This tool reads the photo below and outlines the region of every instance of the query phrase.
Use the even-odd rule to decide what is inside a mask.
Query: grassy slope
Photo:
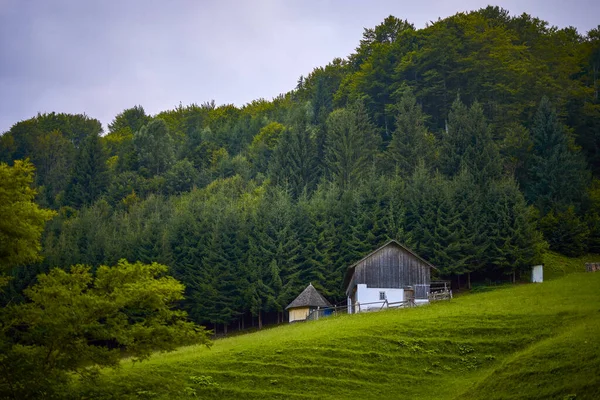
[[[600,395],[600,273],[590,274],[574,274],[542,284],[521,285],[463,297],[451,301],[418,308],[329,318],[319,321],[285,326],[251,334],[216,341],[212,349],[188,347],[172,353],[153,356],[149,361],[133,365],[127,361],[119,371],[106,371],[96,387],[76,388],[76,397],[111,398],[188,398],[303,399],[371,398],[442,399],[466,398],[489,399],[526,398],[533,399],[562,398],[575,393],[578,399],[597,399]]]
[[[544,273],[544,279],[546,280],[558,278],[574,272],[585,272],[585,263],[596,262],[600,262],[600,255],[590,254],[575,258],[567,257],[555,252],[548,252],[543,255]]]

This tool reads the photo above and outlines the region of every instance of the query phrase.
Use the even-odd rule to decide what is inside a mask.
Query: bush
[[[38,276],[38,283],[24,291],[28,302],[6,307],[0,314],[0,398],[56,398],[69,381],[70,372],[77,372],[85,378],[93,378],[101,366],[117,366],[124,352],[138,360],[146,359],[154,351],[170,351],[180,345],[194,343],[209,343],[204,329],[188,321],[185,312],[171,309],[174,303],[183,299],[183,285],[170,276],[166,276],[167,266],[156,264],[129,263],[122,260],[114,267],[100,266],[93,277],[89,267],[80,265],[71,267],[69,272],[58,268]]]

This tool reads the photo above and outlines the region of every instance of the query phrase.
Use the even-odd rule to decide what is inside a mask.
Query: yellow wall
[[[309,307],[303,307],[301,308],[297,308],[289,309],[289,322],[292,322],[298,320],[305,320],[309,313]]]

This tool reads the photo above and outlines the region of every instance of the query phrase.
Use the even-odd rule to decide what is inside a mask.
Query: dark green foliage
[[[530,203],[534,204],[544,213],[556,208],[564,208],[570,205],[580,205],[586,186],[589,182],[589,176],[583,159],[579,153],[571,149],[566,132],[548,98],[544,97],[541,101],[533,121],[531,130],[533,142],[533,147],[529,164],[527,185],[525,189],[526,198]]]
[[[564,212],[559,212],[551,211],[540,220],[540,228],[549,244],[551,249],[570,256],[578,256],[582,255],[586,252],[588,244],[588,237],[590,233],[589,227],[576,214],[573,206],[567,208]]]
[[[490,129],[484,116],[482,106],[478,103],[474,103],[469,109],[458,97],[453,104],[448,119],[447,127],[442,136],[440,147],[439,165],[442,172],[446,175],[451,177],[459,173],[462,168],[468,169],[480,183],[491,179],[495,179],[500,175],[501,167],[497,145],[493,142]]]
[[[289,124],[289,128],[284,132],[274,153],[272,161],[269,166],[269,174],[275,183],[281,186],[289,188],[293,196],[297,197],[305,192],[310,193],[316,185],[317,179],[317,164],[315,143],[312,136],[312,127],[308,122],[305,107],[300,107],[293,116]]]
[[[536,230],[535,215],[534,210],[526,204],[524,197],[513,179],[505,179],[492,184],[485,195],[486,237],[487,246],[484,255],[488,264],[500,269],[506,274],[516,271],[524,271],[531,266],[541,262],[540,256],[547,245],[543,240],[541,233]]]
[[[85,205],[90,205],[104,193],[106,189],[108,179],[106,163],[106,157],[99,137],[92,134],[86,138],[78,150],[77,155],[74,162],[71,180],[67,186],[65,192],[64,204],[78,208]]]
[[[435,158],[435,139],[433,135],[428,132],[426,125],[426,116],[422,111],[421,106],[417,104],[416,99],[410,89],[406,89],[400,100],[395,107],[396,116],[395,129],[390,143],[384,155],[385,159],[385,166],[393,171],[397,171],[404,176],[410,176],[413,172],[418,160],[423,160],[430,164],[434,162]]]
[[[114,133],[119,131],[128,130],[131,132],[138,132],[141,128],[149,123],[151,119],[145,112],[144,107],[137,105],[125,110],[117,115],[112,122],[108,124],[109,132]]]
[[[71,267],[69,272],[58,268],[38,276],[38,283],[24,291],[28,302],[7,306],[0,314],[0,366],[3,372],[0,378],[0,394],[4,398],[24,399],[51,398],[58,397],[63,385],[70,381],[72,372],[79,371],[84,379],[97,375],[101,366],[117,366],[122,357],[123,351],[137,359],[147,358],[154,351],[170,351],[183,344],[194,343],[207,343],[207,336],[203,329],[187,321],[184,311],[172,310],[172,304],[182,299],[183,286],[171,277],[165,276],[166,266],[157,264],[145,265],[141,263],[130,264],[123,260],[113,267],[102,266],[92,275],[89,267],[79,265]]]
[[[67,185],[71,181],[70,176],[74,171],[74,163],[77,156],[88,137],[101,135],[102,127],[99,121],[83,115],[75,115],[50,113],[51,114],[39,114],[35,117],[18,123],[12,126],[10,130],[2,135],[0,139],[0,160],[11,164],[14,160],[29,158],[37,169],[35,181],[40,193],[39,202],[45,206],[56,208],[62,205],[62,196]]]
[[[327,135],[325,151],[325,163],[330,176],[343,190],[354,187],[363,180],[373,171],[375,156],[379,146],[379,139],[363,104],[359,102],[350,108],[337,110],[331,113],[327,121]]]
[[[174,164],[165,175],[166,194],[176,194],[191,190],[197,183],[199,178],[199,174],[190,161],[183,159]]]

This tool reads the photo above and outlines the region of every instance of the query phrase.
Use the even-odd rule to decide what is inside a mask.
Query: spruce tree
[[[589,180],[589,174],[586,169],[584,160],[579,151],[574,151],[571,147],[566,132],[548,98],[543,97],[536,112],[531,129],[532,138],[534,143],[528,170],[528,184],[525,188],[526,199],[532,204],[534,204],[544,215],[552,209],[565,209],[570,205],[579,205],[585,192],[585,188]]]
[[[541,255],[545,248],[546,244],[537,228],[532,207],[528,206],[514,179],[507,178],[495,182],[490,185],[484,199],[484,218],[487,247],[484,253],[486,264],[494,270],[499,270],[506,274],[514,274],[542,261]]]
[[[419,159],[426,160],[429,164],[434,159],[435,149],[435,138],[428,130],[426,126],[426,116],[423,112],[415,97],[410,89],[406,89],[400,100],[394,108],[397,113],[394,132],[390,143],[385,153],[386,167],[393,171],[397,170],[402,176],[410,176],[413,172],[417,164]]]
[[[379,146],[380,140],[363,104],[359,102],[350,108],[337,110],[330,114],[327,121],[327,133],[325,155],[325,160],[329,175],[343,190],[355,186],[368,176],[373,169],[374,161]]]
[[[65,204],[78,208],[82,206],[91,204],[103,194],[106,189],[108,181],[108,174],[106,164],[106,156],[100,141],[100,137],[96,134],[90,134],[82,143],[77,153],[70,181],[65,191]]]
[[[304,107],[301,107],[300,110],[296,110],[288,124],[289,128],[284,131],[274,152],[272,161],[269,166],[269,174],[275,183],[280,186],[289,188],[293,197],[297,198],[304,192],[311,193],[316,186],[318,169],[318,163],[316,157],[316,149],[312,133],[312,127],[309,125]]]
[[[498,149],[492,138],[491,131],[485,119],[481,105],[476,102],[469,108],[457,98],[453,104],[448,117],[447,128],[442,135],[439,162],[440,171],[449,177],[459,174],[462,168],[466,168],[471,172],[478,182],[482,183],[499,177],[501,172],[501,162]]]

